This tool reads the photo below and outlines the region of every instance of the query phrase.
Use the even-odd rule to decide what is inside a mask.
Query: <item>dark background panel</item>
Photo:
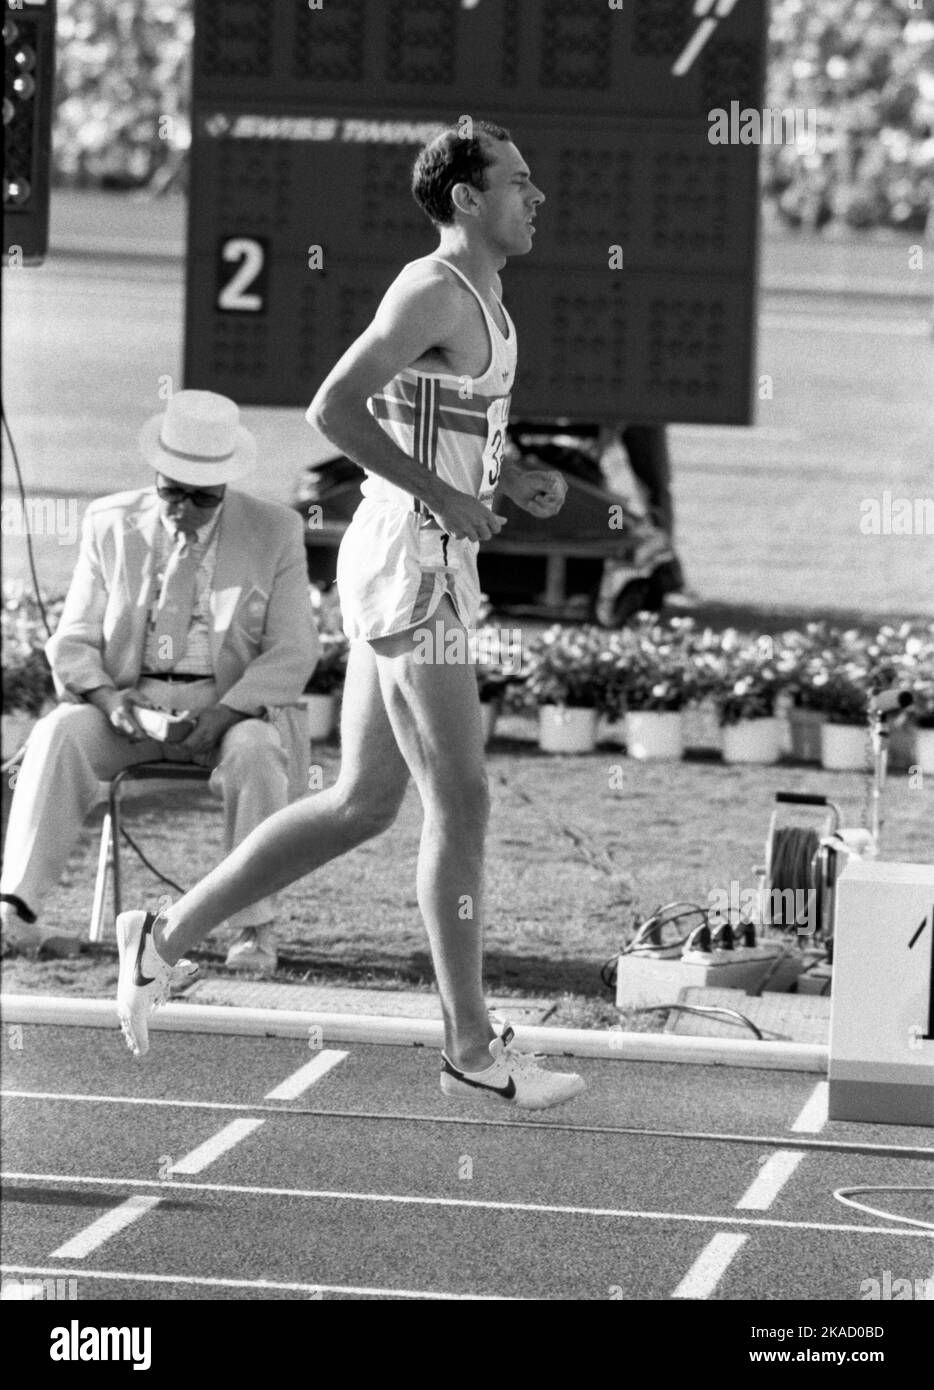
[[[435,249],[437,236],[410,197],[411,168],[418,149],[437,126],[498,96],[492,113],[508,125],[546,196],[531,255],[512,259],[504,275],[505,295],[522,343],[514,410],[533,417],[749,423],[751,414],[758,220],[758,148],[710,145],[707,112],[713,105],[761,104],[765,6],[741,0],[697,43],[681,77],[672,72],[702,28],[691,0],[628,0],[621,12],[600,0],[481,0],[470,9],[453,0],[329,0],[319,11],[285,0],[273,7],[250,0],[197,0],[185,365],[186,383],[228,392],[245,404],[303,405],[367,320],[390,281],[404,264]],[[309,267],[309,252],[320,246],[324,268]],[[622,269],[609,266],[614,247],[622,248]]]
[[[666,269],[676,274],[752,271],[755,253],[755,220],[758,195],[756,150],[750,146],[710,145],[705,122],[661,122],[530,117],[526,112],[507,112],[505,121],[548,201],[538,217],[533,261],[605,271],[611,246],[622,246],[625,270]],[[290,129],[310,138],[241,139],[237,133],[258,129],[253,114],[232,109],[202,117],[196,158],[198,198],[212,213],[191,223],[191,249],[201,254],[222,234],[247,233],[271,238],[271,259],[306,259],[309,244],[321,244],[327,257],[352,258],[371,253],[376,238],[381,254],[406,261],[433,250],[438,238],[411,195],[411,172],[419,144],[356,140],[368,120],[387,132],[396,126],[389,111],[348,113],[343,107],[312,123],[298,112],[289,113]],[[414,129],[433,129],[431,113],[411,113]],[[265,130],[272,137],[283,127],[273,122]]]
[[[519,369],[511,413],[514,418],[600,420],[675,418],[739,423],[748,418],[753,352],[745,283],[739,278],[634,276],[604,271],[598,281],[585,271],[555,271],[529,264],[508,266],[503,284],[519,338]],[[222,391],[241,401],[271,405],[307,405],[321,381],[352,340],[366,327],[399,263],[361,259],[318,272],[298,263],[283,265],[269,279],[269,292],[262,313],[218,314],[205,293],[193,299],[189,341],[200,346],[186,361],[186,385]],[[210,254],[189,260],[191,281],[212,290],[216,283],[216,260]]]
[[[54,44],[56,11],[54,1],[40,6],[4,6],[4,99],[3,256],[16,246],[24,264],[39,264],[45,257],[48,245],[52,100],[54,84]]]
[[[459,0],[324,0],[320,9],[311,9],[305,0],[198,0],[195,81],[204,99],[263,100],[273,90],[281,101],[352,102],[373,93],[404,106],[414,99],[441,103],[447,115],[492,114],[501,103],[538,111],[650,114],[704,113],[735,98],[743,105],[758,105],[763,63],[764,0],[740,0],[715,26],[680,75],[674,70],[704,22],[693,14],[692,0],[626,0],[621,9],[611,9],[606,0],[480,0],[470,9]]]

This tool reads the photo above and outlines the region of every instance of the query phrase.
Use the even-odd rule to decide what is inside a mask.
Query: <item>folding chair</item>
[[[213,769],[192,764],[160,761],[139,764],[120,771],[108,784],[108,805],[103,819],[89,935],[91,942],[103,940],[105,906],[109,879],[112,871],[113,885],[114,919],[122,911],[120,853],[121,823],[121,798],[124,787],[129,783],[147,781],[203,783],[209,781]]]

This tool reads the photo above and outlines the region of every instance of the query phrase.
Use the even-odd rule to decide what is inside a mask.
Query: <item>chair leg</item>
[[[110,871],[113,860],[113,823],[109,808],[103,818],[89,934],[89,941],[96,942],[103,940],[104,930],[104,917]]]
[[[115,922],[122,910],[122,893],[120,851],[121,819],[120,789],[118,785],[112,787],[110,801],[110,813],[112,824],[112,847],[114,918]]]

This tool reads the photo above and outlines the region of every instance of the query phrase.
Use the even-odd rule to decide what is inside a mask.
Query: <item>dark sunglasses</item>
[[[202,490],[189,490],[177,487],[159,485],[156,489],[158,496],[165,501],[174,503],[190,500],[195,507],[201,509],[213,509],[220,505],[223,500],[223,494],[218,494]]]

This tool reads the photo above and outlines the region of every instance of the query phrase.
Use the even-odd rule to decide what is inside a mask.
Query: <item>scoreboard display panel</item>
[[[3,189],[3,261],[5,265],[40,265],[48,250],[52,105],[54,78],[56,10],[54,0],[14,0],[3,7],[3,32],[5,69],[3,105],[4,147]]]
[[[529,256],[511,258],[503,273],[504,296],[519,333],[519,367],[511,414],[517,419],[749,423],[752,410],[758,222],[757,145],[711,143],[711,111],[761,111],[767,5],[755,0],[554,0],[319,0],[196,0],[192,159],[188,237],[185,384],[227,393],[243,404],[306,405],[333,364],[369,321],[386,287],[406,262],[435,250],[438,234],[411,197],[411,169],[419,147],[446,124],[466,116],[505,124],[546,196]]]

